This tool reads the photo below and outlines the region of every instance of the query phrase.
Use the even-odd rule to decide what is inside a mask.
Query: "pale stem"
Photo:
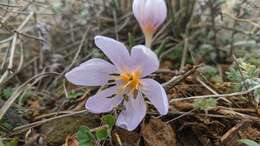
[[[153,33],[151,32],[147,32],[143,34],[145,34],[145,43],[146,47],[151,48],[153,39]]]

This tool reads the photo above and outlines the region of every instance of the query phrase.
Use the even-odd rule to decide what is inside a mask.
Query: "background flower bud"
[[[153,35],[158,28],[165,20],[167,16],[167,9],[166,4],[164,0],[134,0],[133,5],[133,13],[142,29],[143,32],[145,36],[147,46],[150,47],[152,40]]]

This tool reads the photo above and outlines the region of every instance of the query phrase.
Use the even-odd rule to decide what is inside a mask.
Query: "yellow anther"
[[[119,89],[119,92],[134,92],[132,91],[138,90],[138,89],[140,86],[141,72],[139,71],[135,71],[133,72],[126,72],[121,74],[119,78],[121,78],[119,79],[123,81],[123,82]],[[128,93],[123,93],[126,94]]]

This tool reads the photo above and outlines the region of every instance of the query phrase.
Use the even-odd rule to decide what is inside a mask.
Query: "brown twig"
[[[209,95],[195,96],[184,98],[179,98],[170,100],[170,103],[177,101],[188,100],[198,99],[209,98],[214,98],[225,97],[229,97],[236,96],[245,95],[255,90],[260,88],[260,85],[258,85],[254,87],[249,89],[249,90],[238,92],[227,94],[211,95]]]
[[[176,76],[175,76],[167,82],[162,84],[162,85],[165,89],[167,91],[169,90],[183,80],[192,74],[200,67],[202,66],[200,65],[196,65],[198,66],[195,66],[191,69],[182,75]]]

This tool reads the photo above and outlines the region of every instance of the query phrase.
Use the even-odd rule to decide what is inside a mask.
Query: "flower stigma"
[[[135,98],[137,96],[137,92],[141,84],[141,75],[142,75],[140,71],[135,71],[129,72],[127,71],[122,73],[115,78],[115,80],[120,81],[120,83],[118,87],[117,95],[121,95],[122,96],[127,100],[129,95],[133,96]]]

